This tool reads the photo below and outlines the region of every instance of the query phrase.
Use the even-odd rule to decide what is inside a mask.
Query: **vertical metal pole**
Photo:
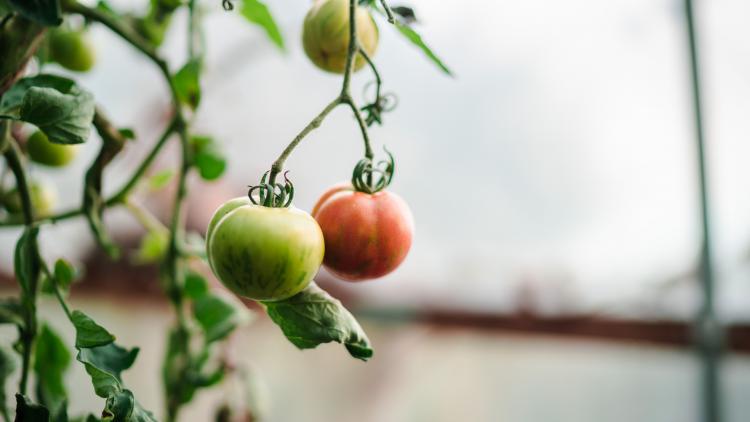
[[[701,307],[696,318],[696,330],[697,350],[701,359],[702,375],[703,421],[708,422],[722,422],[720,396],[720,376],[719,372],[722,348],[722,333],[720,324],[715,315],[714,302],[714,276],[711,249],[711,238],[707,175],[704,131],[702,113],[699,66],[693,6],[693,0],[685,0],[686,26],[689,44],[692,93],[699,175],[702,233],[702,246],[700,258],[700,279],[703,299]]]

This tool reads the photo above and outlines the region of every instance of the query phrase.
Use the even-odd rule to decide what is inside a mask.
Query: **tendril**
[[[371,126],[375,123],[382,124],[382,113],[393,111],[397,106],[399,101],[397,95],[394,93],[389,93],[381,94],[379,81],[372,81],[365,86],[362,94],[366,97],[372,86],[376,85],[375,93],[375,97],[376,98],[360,109],[365,113],[365,119],[367,126]]]
[[[288,177],[288,171],[283,174],[284,179],[284,183],[276,183],[274,184],[268,183],[268,176],[270,172],[265,172],[258,185],[249,186],[248,197],[253,204],[277,208],[285,208],[291,205],[294,195],[294,185]]]
[[[389,186],[392,180],[395,168],[395,163],[393,155],[384,146],[384,150],[388,158],[375,163],[370,158],[364,158],[355,165],[351,182],[356,191],[372,194],[378,192]]]

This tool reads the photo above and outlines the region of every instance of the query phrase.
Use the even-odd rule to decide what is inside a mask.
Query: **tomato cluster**
[[[371,194],[354,190],[350,183],[335,185],[323,194],[313,209],[312,215],[295,208],[277,208],[254,204],[248,197],[239,197],[226,202],[216,210],[208,226],[206,239],[209,263],[214,273],[223,284],[238,295],[257,300],[281,300],[300,292],[312,281],[322,263],[331,273],[346,281],[359,281],[382,277],[396,269],[404,260],[411,246],[414,229],[413,217],[406,203],[397,195],[388,191],[381,191]]]

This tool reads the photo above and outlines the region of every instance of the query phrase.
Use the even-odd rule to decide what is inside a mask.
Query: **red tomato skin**
[[[407,204],[397,195],[387,190],[371,194],[354,191],[351,186],[337,185],[323,195],[314,209],[313,216],[318,222],[323,232],[326,250],[323,265],[332,273],[343,280],[352,281],[362,281],[381,277],[395,270],[404,260],[411,246],[414,232],[414,220]]]

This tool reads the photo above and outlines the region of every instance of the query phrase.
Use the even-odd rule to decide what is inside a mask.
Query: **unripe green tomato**
[[[78,150],[78,145],[63,145],[50,142],[47,136],[41,131],[37,131],[29,137],[26,145],[26,149],[31,160],[37,163],[54,167],[61,167],[66,165],[76,157]]]
[[[95,56],[94,49],[87,35],[82,31],[75,31],[60,29],[50,31],[49,38],[49,52],[51,60],[72,71],[85,72],[91,69],[95,62]]]
[[[304,20],[303,35],[303,46],[307,55],[316,66],[325,71],[342,74],[345,70],[349,41],[349,0],[316,0]],[[377,49],[379,36],[378,29],[372,17],[367,9],[359,6],[356,13],[357,38],[368,56],[372,57]],[[363,67],[367,62],[358,54],[352,67],[356,71]]]
[[[240,205],[228,212],[214,224],[210,225],[207,240],[209,261],[216,276],[228,289],[241,296],[256,300],[272,301],[285,299],[302,291],[312,280],[322,263],[324,252],[324,242],[322,232],[316,221],[308,214],[296,208],[274,208],[250,204]],[[226,205],[228,209],[238,204]]]
[[[230,200],[221,205],[214,213],[207,228],[206,235],[206,248],[209,252],[210,246],[211,238],[215,228],[219,221],[230,212],[241,206],[252,204],[247,196],[242,196]],[[209,264],[212,270],[214,269],[210,253],[207,253]]]
[[[50,216],[57,201],[57,194],[53,188],[44,184],[32,182],[29,187],[32,205],[34,207],[35,215],[39,217]],[[13,189],[6,194],[3,199],[3,205],[10,214],[19,214],[23,212],[21,197],[17,189]]]

